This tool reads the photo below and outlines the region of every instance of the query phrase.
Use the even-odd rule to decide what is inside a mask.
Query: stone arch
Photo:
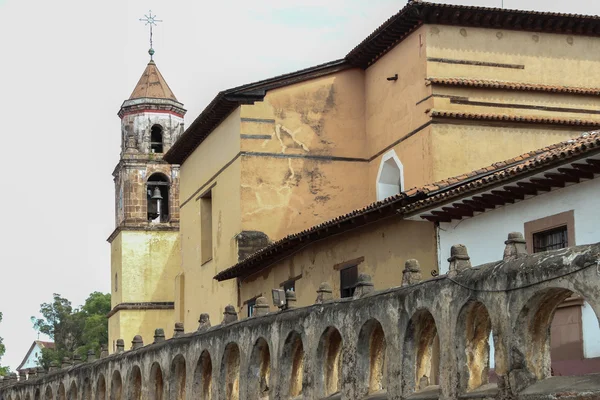
[[[212,363],[210,353],[205,349],[201,354],[196,366],[194,374],[193,389],[193,395],[198,397],[201,400],[211,400],[212,378]]]
[[[516,387],[523,388],[537,380],[545,379],[551,376],[551,332],[550,327],[558,305],[571,296],[574,292],[565,288],[554,287],[541,290],[531,296],[522,308],[515,322],[513,329],[515,333],[511,347],[510,355],[511,361],[511,372],[514,378]],[[519,373],[520,377],[516,379],[515,375]]]
[[[403,166],[400,160],[394,150],[390,150],[382,156],[377,176],[376,187],[377,200],[382,200],[386,198],[400,193],[403,189]]]
[[[103,374],[99,374],[98,379],[96,385],[96,393],[95,400],[106,400],[106,382],[105,378]]]
[[[87,376],[84,380],[82,391],[82,400],[92,400],[92,391],[91,382],[90,380]]]
[[[343,341],[340,333],[335,327],[329,326],[323,333],[320,338],[317,350],[317,366],[316,379],[319,396],[327,396],[341,391],[342,387],[342,369],[343,347]]]
[[[229,400],[238,400],[239,398],[240,361],[240,351],[238,345],[232,342],[226,346],[222,359],[221,366],[221,380],[225,385],[224,390],[225,398]]]
[[[142,378],[141,371],[139,366],[135,365],[132,369],[129,375],[128,384],[128,400],[141,400],[142,396]]]
[[[21,398],[20,394],[16,394],[15,399],[16,400],[21,400]]]
[[[68,400],[78,400],[78,390],[77,385],[75,381],[73,381],[70,386],[70,388],[68,394]]]
[[[36,388],[34,394],[34,400],[41,400],[41,392],[39,388]]]
[[[270,371],[271,367],[269,346],[267,342],[264,338],[261,337],[256,340],[251,354],[248,372],[248,398],[251,400],[256,400],[268,397],[269,395],[270,379]]]
[[[164,397],[164,383],[162,370],[158,362],[154,362],[151,367],[148,388],[148,396],[150,400],[162,400]]]
[[[423,389],[433,383],[432,376],[437,376],[439,371],[435,371],[435,363],[433,359],[434,347],[434,343],[437,336],[437,329],[434,317],[427,309],[419,309],[414,314],[410,320],[406,329],[404,340],[402,366],[402,388],[404,395],[408,395],[413,392]]]
[[[122,378],[120,373],[117,369],[113,373],[111,383],[110,396],[110,400],[122,400]]]
[[[28,393],[26,393],[25,398],[25,400],[31,400],[31,395]]]
[[[49,386],[47,386],[45,390],[45,395],[44,393],[45,400],[53,400],[54,396],[53,395],[52,388]]]
[[[357,371],[359,378],[359,390],[362,396],[378,392],[384,390],[386,386],[385,360],[386,356],[386,341],[385,334],[381,325],[376,319],[370,319],[362,326],[358,337],[357,350]]]
[[[173,359],[171,366],[170,375],[170,397],[169,395],[170,400],[185,400],[186,396],[186,362],[184,356],[180,354]]]
[[[472,391],[489,382],[490,348],[489,338],[492,331],[492,324],[490,316],[485,305],[479,301],[473,300],[469,300],[462,308],[458,316],[456,328],[456,350],[459,379],[459,390],[462,392]]]
[[[66,400],[66,392],[65,388],[64,383],[60,382],[59,387],[57,393],[57,400]]]
[[[302,394],[303,388],[303,383],[304,363],[305,355],[302,338],[298,332],[293,331],[288,334],[282,350],[282,357],[280,357],[282,368],[281,382],[285,385],[289,385],[286,389],[285,386],[281,392],[285,394],[287,392],[290,398],[295,398]]]

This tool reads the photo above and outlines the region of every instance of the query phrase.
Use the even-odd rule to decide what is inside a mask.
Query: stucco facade
[[[551,87],[595,88],[589,72],[600,65],[599,51],[600,41],[595,38],[540,32],[528,32],[433,24],[425,24],[415,29],[367,67],[359,68],[341,61],[248,85],[248,93],[265,93],[242,103],[211,129],[206,131],[198,146],[185,144],[203,124],[203,113],[180,140],[191,150],[182,160],[182,249],[184,314],[186,326],[197,319],[201,304],[207,304],[212,318],[217,318],[224,304],[237,304],[240,310],[246,297],[265,292],[246,282],[213,282],[210,277],[239,261],[241,257],[239,236],[244,232],[258,232],[271,242],[378,200],[378,185],[384,161],[393,159],[400,172],[398,191],[468,172],[528,151],[577,136],[589,126],[600,125],[598,93],[547,89]],[[202,238],[201,203],[208,193],[211,200],[211,258],[202,257],[200,249],[208,241]],[[514,82],[530,85],[549,85],[530,90],[511,85],[495,86],[489,82]],[[345,255],[330,256],[323,265],[343,263]],[[270,286],[280,278],[274,277],[267,279]],[[471,84],[485,80],[486,86]],[[397,235],[410,236],[409,230]],[[411,258],[406,252],[400,258]]]

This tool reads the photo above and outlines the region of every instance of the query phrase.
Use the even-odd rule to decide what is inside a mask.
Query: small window
[[[561,226],[563,227],[554,228],[546,231],[538,232],[533,234],[533,252],[535,253],[564,248],[568,247],[568,233],[567,226]]]
[[[116,293],[118,290],[118,275],[119,274],[115,273],[115,284],[114,282],[115,289],[114,289]]]
[[[391,151],[383,155],[381,161],[377,178],[377,200],[382,200],[386,198],[400,193],[403,189],[403,167],[395,152],[392,149]]]
[[[213,245],[212,240],[212,191],[210,191],[201,197],[200,207],[201,241],[201,263],[203,264],[211,260],[212,258]]]
[[[151,153],[163,153],[163,128],[159,125],[154,125],[151,129],[151,141],[150,145]]]
[[[256,303],[256,299],[251,299],[253,300],[249,300],[246,304],[247,304],[248,313],[248,317],[252,317]]]
[[[297,291],[295,289],[295,280],[291,280],[293,281],[289,281],[283,285],[283,290],[287,292],[289,290],[293,291],[293,292]]]
[[[355,288],[358,278],[358,266],[354,265],[340,270],[340,286],[341,292],[340,294],[342,298],[351,297],[353,296]]]

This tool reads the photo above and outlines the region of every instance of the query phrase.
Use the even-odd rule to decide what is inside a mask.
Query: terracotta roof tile
[[[600,121],[563,118],[537,117],[535,116],[512,116],[501,114],[482,114],[461,112],[457,112],[437,110],[431,110],[429,115],[433,118],[446,118],[466,120],[473,120],[523,123],[538,124],[564,125],[569,126],[596,127],[600,127]]]
[[[525,83],[503,81],[478,79],[456,78],[443,78],[431,77],[426,79],[429,83],[448,86],[459,86],[481,88],[530,91],[560,93],[597,96],[600,95],[600,88],[595,88],[573,87],[557,85],[549,85]]]
[[[178,101],[171,90],[154,62],[150,61],[139,80],[129,99],[148,98],[168,99]]]
[[[401,193],[350,212],[297,233],[289,235],[256,252],[244,260],[216,275],[215,279],[224,280],[253,272],[266,267],[262,262],[275,262],[271,256],[285,256],[286,252],[299,249],[299,245],[293,243],[298,240],[313,241],[310,235],[321,233],[319,239],[329,236],[328,229],[336,226],[340,228],[336,232],[352,229],[360,225],[354,224],[347,225],[344,229],[340,225],[356,218],[386,208],[393,209],[391,213],[378,213],[378,218],[386,218],[399,210],[403,213],[411,212],[443,202],[449,198],[459,196],[474,190],[478,190],[493,183],[511,178],[551,164],[556,160],[563,161],[575,156],[594,150],[600,150],[600,130],[584,134],[578,138],[554,144],[535,151],[526,153],[470,173],[448,178],[437,182],[419,187],[410,188]]]

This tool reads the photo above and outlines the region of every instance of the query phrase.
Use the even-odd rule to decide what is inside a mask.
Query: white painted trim
[[[387,160],[393,159],[396,165],[399,169],[400,175],[399,184],[400,184],[398,193],[404,189],[403,165],[399,158],[393,149],[383,155],[381,159],[376,180],[376,192],[377,200],[382,200],[387,197],[389,197],[389,195],[386,196],[383,189],[384,189],[379,182],[381,178],[381,175],[385,164]]]

